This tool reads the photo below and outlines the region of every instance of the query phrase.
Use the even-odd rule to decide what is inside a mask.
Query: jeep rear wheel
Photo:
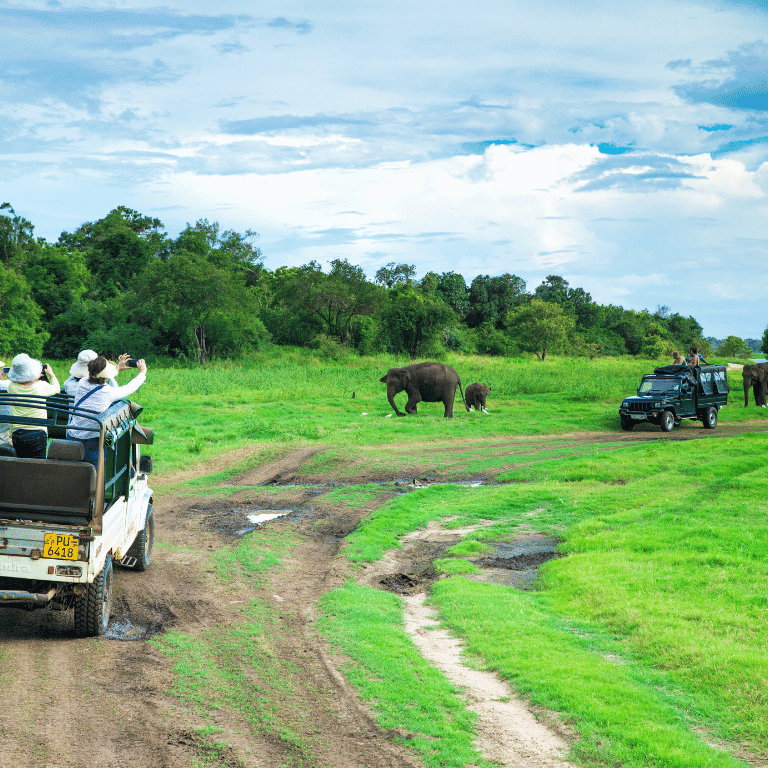
[[[718,419],[718,412],[716,408],[710,406],[705,412],[702,421],[705,429],[715,429]]]
[[[621,416],[621,428],[626,431],[631,431],[636,423],[630,418],[625,416]]]
[[[102,570],[92,583],[88,585],[84,594],[77,597],[74,610],[75,630],[79,636],[99,636],[104,634],[108,627],[111,605],[113,571],[111,559],[108,555]]]
[[[661,413],[660,424],[661,430],[665,432],[670,432],[673,428],[675,424],[675,418],[673,412],[668,410]]]

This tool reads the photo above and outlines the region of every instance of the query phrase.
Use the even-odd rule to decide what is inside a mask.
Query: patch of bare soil
[[[406,629],[424,657],[445,674],[447,678],[462,690],[470,709],[478,715],[478,735],[476,746],[486,758],[497,762],[502,766],[514,766],[518,768],[552,768],[572,765],[564,760],[572,735],[548,713],[536,711],[526,702],[515,696],[509,687],[494,674],[470,668],[462,662],[462,643],[451,636],[448,630],[440,629],[438,619],[425,604],[425,593],[419,593],[404,597]]]

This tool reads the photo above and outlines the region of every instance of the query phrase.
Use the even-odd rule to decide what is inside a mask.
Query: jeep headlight
[[[622,403],[622,407],[624,408],[628,408],[629,406],[629,402],[626,400],[625,399]]]
[[[662,405],[662,403],[660,402],[654,402],[653,407],[656,408],[660,408]]]

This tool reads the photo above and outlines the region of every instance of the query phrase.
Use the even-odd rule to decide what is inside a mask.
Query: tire
[[[705,429],[715,429],[717,424],[718,418],[718,412],[716,408],[712,407],[705,410],[702,420]]]
[[[113,570],[111,557],[107,557],[103,569],[93,582],[87,586],[86,593],[76,598],[74,616],[76,633],[82,637],[103,635],[106,631],[108,626],[111,606]]]
[[[631,419],[627,417],[621,416],[621,428],[626,431],[632,431],[636,423]]]
[[[155,536],[155,525],[153,509],[153,505],[149,504],[144,528],[139,533],[126,555],[135,557],[136,561],[132,567],[134,570],[142,572],[146,570],[151,563]]]
[[[665,432],[670,432],[673,428],[675,424],[675,417],[672,411],[667,410],[661,414],[660,423],[661,430]]]

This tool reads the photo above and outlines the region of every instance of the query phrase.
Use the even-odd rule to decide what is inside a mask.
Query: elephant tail
[[[463,402],[467,411],[470,411],[470,407],[467,403],[465,399],[463,390],[460,378],[459,377],[458,384],[459,388]]]

